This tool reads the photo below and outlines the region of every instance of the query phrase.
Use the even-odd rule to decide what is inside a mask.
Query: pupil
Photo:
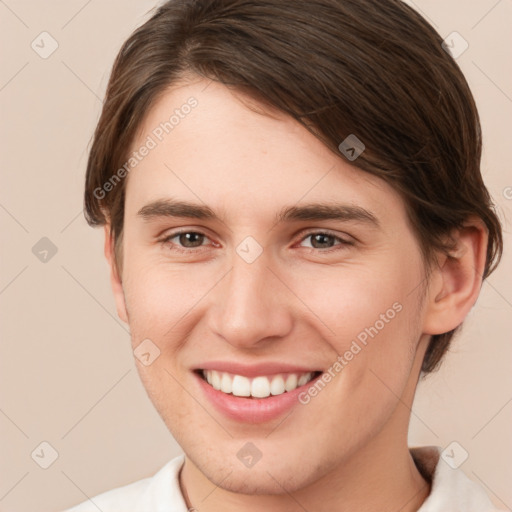
[[[185,246],[188,247],[196,246],[200,246],[202,242],[202,235],[198,233],[192,233],[184,233],[180,235],[180,243]]]
[[[313,236],[313,239],[314,243],[312,244],[314,247],[318,247],[315,245],[318,241],[320,245],[323,245],[328,244],[326,245],[331,246],[329,243],[329,239],[332,238],[331,235],[323,234],[317,234]]]

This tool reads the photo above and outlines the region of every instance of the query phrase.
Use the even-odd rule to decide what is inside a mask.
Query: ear
[[[113,238],[111,235],[111,229],[110,224],[106,224],[104,228],[104,233],[105,237],[104,244],[104,253],[110,268],[110,280],[118,315],[125,323],[128,323],[128,318],[122,284],[122,279],[118,272],[115,261],[114,243]]]
[[[485,264],[488,239],[488,232],[480,218],[470,218],[461,229],[455,231],[452,236],[456,244],[453,251],[440,257],[438,267],[433,270],[429,285],[428,295],[424,318],[423,333],[433,335],[448,332],[460,325],[475,303],[480,292]]]

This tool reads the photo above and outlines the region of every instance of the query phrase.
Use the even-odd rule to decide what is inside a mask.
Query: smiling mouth
[[[262,375],[251,378],[244,376],[216,370],[196,370],[195,372],[214,389],[223,393],[240,397],[249,398],[267,398],[273,396],[277,396],[294,390],[307,384],[320,375],[323,371],[314,371],[294,373],[282,373],[269,376]]]

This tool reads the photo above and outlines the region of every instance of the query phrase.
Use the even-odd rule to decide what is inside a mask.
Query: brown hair
[[[122,47],[113,66],[101,115],[95,132],[87,166],[85,196],[85,215],[90,225],[111,224],[111,233],[117,248],[123,229],[125,179],[106,193],[98,193],[124,163],[144,116],[166,89],[188,74],[192,73],[232,86],[267,105],[287,114],[302,124],[340,157],[339,145],[349,134],[355,134],[367,147],[353,165],[386,181],[401,194],[428,268],[436,250],[449,251],[449,234],[471,216],[477,216],[486,224],[489,236],[484,278],[494,270],[502,254],[501,226],[480,172],[481,131],[478,113],[466,80],[454,60],[442,47],[442,38],[417,12],[398,0],[171,0],[158,8],[152,17],[132,34]],[[436,369],[456,330],[432,337],[421,369],[426,373]]]

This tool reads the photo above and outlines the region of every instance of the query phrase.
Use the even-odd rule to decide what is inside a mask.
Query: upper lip
[[[254,364],[245,364],[237,362],[223,361],[209,361],[203,363],[195,369],[198,370],[214,370],[248,377],[252,377],[279,374],[282,373],[296,373],[317,372],[322,370],[316,369],[309,366],[302,366],[287,364],[280,362],[270,362]]]

